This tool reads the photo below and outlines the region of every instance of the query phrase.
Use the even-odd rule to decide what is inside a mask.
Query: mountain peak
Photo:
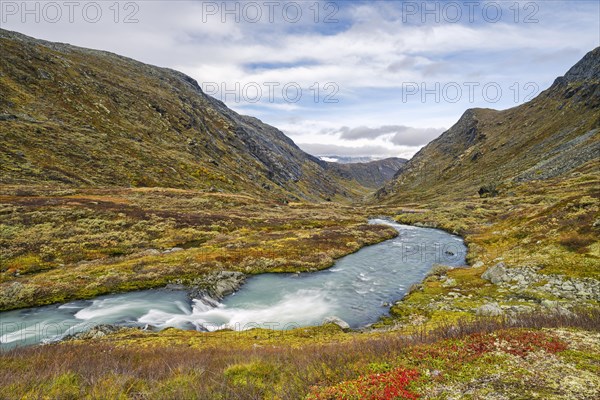
[[[480,108],[468,109],[452,127],[419,151],[406,165],[401,168],[392,181],[376,193],[376,199],[388,198],[392,201],[432,198],[442,193],[452,196],[476,195],[478,188],[487,185],[565,177],[596,159],[600,146],[599,136],[600,84],[600,47],[591,51],[569,70],[564,76],[557,79],[552,87],[529,102],[503,111]]]
[[[554,85],[565,83],[579,82],[593,80],[600,80],[600,48],[599,46],[586,54],[583,58],[567,71],[565,75],[556,79]]]

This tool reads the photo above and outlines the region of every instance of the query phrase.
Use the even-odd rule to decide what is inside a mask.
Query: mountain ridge
[[[0,65],[0,122],[3,126],[0,153],[2,184],[56,184],[68,186],[145,186],[188,188],[212,191],[241,192],[279,198],[283,201],[300,199],[321,201],[327,199],[346,200],[363,194],[368,190],[355,181],[347,182],[328,168],[326,163],[304,152],[279,130],[253,117],[240,115],[228,108],[224,103],[205,94],[193,78],[172,69],[152,66],[113,53],[39,40],[14,32],[0,30],[0,45],[3,55]]]
[[[405,164],[409,160],[401,158],[392,157],[368,162],[343,163],[333,162],[327,162],[327,169],[335,172],[335,174],[349,180],[355,180],[363,186],[373,189],[377,189],[392,179]]]
[[[394,179],[376,192],[374,196],[375,201],[388,201],[431,199],[440,196],[461,197],[474,195],[480,187],[492,185],[509,185],[514,183],[563,175],[597,159],[600,149],[600,46],[590,52],[563,76],[557,78],[551,86],[529,102],[506,110],[475,108],[466,110],[455,125],[424,147],[395,175]]]

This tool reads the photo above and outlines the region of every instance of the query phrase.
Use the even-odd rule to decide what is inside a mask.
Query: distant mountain
[[[600,157],[600,47],[589,53],[562,77],[557,78],[551,87],[526,104],[502,111],[487,109],[471,109],[466,111],[456,124],[422,149],[397,173],[393,180],[378,191],[375,196],[379,201],[392,202],[408,200],[419,201],[442,196],[460,198],[476,195],[481,188],[565,176],[580,168],[597,168]]]
[[[376,189],[380,187],[392,179],[395,175],[405,164],[408,160],[400,158],[387,158],[385,159],[361,163],[354,162],[350,163],[329,162],[327,167],[330,171],[334,171],[336,175],[338,175],[347,180],[353,180],[366,187]]]
[[[329,162],[333,162],[342,164],[361,163],[368,163],[368,162],[381,160],[384,159],[380,157],[366,156],[344,156],[330,155],[328,156],[319,156],[318,158],[323,161]]]
[[[204,94],[195,80],[177,71],[148,65],[110,53],[43,41],[0,29],[0,183],[17,185],[40,184],[71,186],[155,186],[252,193],[276,198],[318,200],[351,197],[365,191],[355,182],[346,182],[332,171],[327,163],[302,151],[279,130],[254,118],[240,115],[227,108],[225,104]]]

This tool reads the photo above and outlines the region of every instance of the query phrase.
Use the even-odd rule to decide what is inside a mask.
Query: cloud
[[[397,157],[410,158],[419,148],[404,147],[386,146],[375,145],[355,147],[331,144],[313,143],[299,143],[298,146],[303,150],[310,154],[317,156],[338,156],[361,157],[365,157],[369,156],[385,158],[390,157]]]
[[[304,18],[296,24],[281,19],[282,4],[276,9],[275,22],[247,23],[218,15],[205,19],[202,1],[148,1],[134,3],[139,5],[138,24],[115,23],[111,2],[101,2],[105,16],[98,24],[90,24],[81,19],[81,5],[74,24],[64,19],[57,23],[21,22],[21,15],[11,16],[2,27],[44,39],[111,51],[152,64],[176,69],[188,74],[201,83],[213,82],[230,90],[237,84],[276,82],[282,86],[294,82],[301,85],[304,95],[299,103],[284,103],[278,87],[275,103],[265,96],[256,104],[246,104],[225,99],[229,106],[260,118],[308,144],[303,145],[315,150],[328,148],[330,152],[342,155],[410,155],[443,131],[426,126],[448,126],[454,123],[466,108],[477,107],[507,108],[517,105],[511,88],[517,81],[523,93],[524,83],[535,82],[542,90],[597,44],[599,39],[598,2],[568,1],[538,2],[537,23],[521,23],[528,14],[521,3],[520,23],[514,23],[513,4],[503,5],[504,18],[497,23],[481,22],[481,7],[477,8],[479,22],[439,23],[403,23],[402,2],[338,2],[337,23],[323,23],[331,8],[331,1],[321,1],[320,23],[314,23],[314,2],[294,2],[302,5]],[[411,102],[403,102],[401,88],[405,82],[425,83],[427,88],[450,82],[474,82],[499,82],[505,91],[501,102],[492,104],[481,101],[481,92],[476,93],[477,102],[468,102],[465,94],[458,103],[422,101],[420,96],[411,96]],[[335,96],[339,103],[326,105],[323,101],[328,92],[323,85],[334,81],[340,89]],[[315,83],[319,83],[319,91],[315,97]],[[223,99],[222,90],[214,96]],[[213,2],[222,7],[225,2]],[[127,10],[121,9],[123,18]]]
[[[323,133],[338,135],[340,139],[353,141],[362,139],[373,140],[383,137],[395,145],[418,146],[427,144],[445,131],[445,128],[420,128],[401,125],[384,125],[376,128],[371,128],[364,126],[350,128],[346,126],[342,127],[337,130],[328,129],[323,131]]]
[[[425,145],[436,138],[446,130],[446,128],[424,128],[402,127],[403,129],[399,130],[395,135],[390,138],[391,142],[396,145],[415,146]]]

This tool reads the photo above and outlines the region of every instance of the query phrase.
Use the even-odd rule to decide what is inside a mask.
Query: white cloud
[[[321,91],[318,102],[310,101],[309,95],[300,103],[270,102],[266,96],[255,104],[225,100],[234,109],[252,114],[278,127],[305,146],[315,143],[325,146],[338,146],[338,151],[359,152],[371,151],[380,155],[408,154],[438,134],[440,129],[430,127],[451,126],[466,108],[477,106],[503,108],[516,105],[509,87],[515,83],[536,82],[541,90],[600,42],[599,4],[595,2],[538,2],[537,24],[513,23],[511,13],[498,23],[472,23],[408,24],[403,22],[399,2],[342,2],[335,18],[340,19],[338,24],[323,24],[325,1],[321,5],[320,24],[312,21],[311,2],[303,3],[304,19],[294,24],[282,20],[280,10],[275,23],[236,23],[231,17],[222,22],[220,17],[204,18],[202,2],[194,1],[139,1],[138,24],[114,23],[109,7],[113,2],[101,2],[105,16],[98,24],[90,24],[77,17],[75,23],[20,23],[20,16],[8,18],[2,27],[44,39],[111,51],[146,62],[180,70],[202,83],[215,82],[228,88],[253,82],[298,83],[306,90],[317,82],[321,87],[328,82],[335,82],[339,88],[337,104],[323,104]],[[473,82],[499,82],[505,89],[503,99],[497,103],[459,101],[455,103],[423,101],[401,102],[401,88],[404,82],[426,83]],[[121,9],[120,19],[127,14]],[[349,127],[345,134],[340,127]],[[397,131],[385,127],[397,126]]]
[[[394,157],[409,158],[417,152],[419,148],[406,146],[402,147],[395,147],[371,145],[353,147],[333,144],[311,143],[299,143],[298,146],[308,153],[317,156],[338,156],[361,157],[367,157],[369,156],[381,158]]]

